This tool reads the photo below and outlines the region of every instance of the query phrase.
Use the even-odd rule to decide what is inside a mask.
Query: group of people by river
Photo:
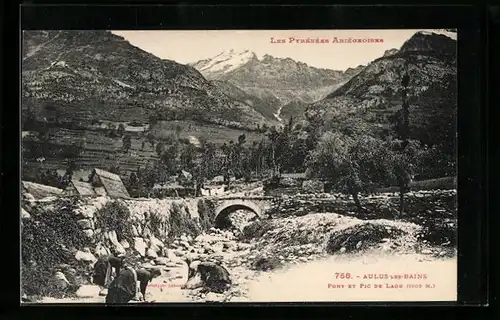
[[[99,258],[95,265],[92,279],[93,283],[103,288],[107,288],[105,304],[125,304],[133,300],[137,300],[146,302],[146,293],[148,285],[153,279],[162,275],[161,270],[154,268],[134,268],[128,264],[124,255],[119,256],[107,255]],[[181,288],[186,289],[195,289],[201,287],[203,291],[222,293],[231,287],[231,281],[229,273],[225,267],[217,263],[197,260],[191,262],[187,257],[185,260],[188,268],[188,275],[186,284]]]

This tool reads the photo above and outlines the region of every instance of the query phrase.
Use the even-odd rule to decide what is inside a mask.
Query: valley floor
[[[215,250],[210,256],[217,257],[230,272],[233,283],[232,288],[224,294],[200,294],[200,289],[184,290],[180,288],[187,280],[187,266],[180,261],[170,262],[163,266],[162,276],[153,280],[148,289],[146,299],[151,302],[299,302],[303,301],[332,302],[363,301],[449,301],[456,300],[457,282],[457,268],[456,247],[448,245],[431,244],[417,236],[421,226],[409,222],[385,220],[363,220],[331,213],[322,213],[296,217],[276,219],[269,231],[247,243],[237,241],[232,233],[215,229],[211,233],[198,236],[188,247],[178,246],[172,249],[178,257],[208,246]],[[99,289],[88,284],[88,294],[82,293],[79,298],[68,298],[64,299],[44,298],[37,302],[52,303],[104,303],[105,296],[98,296]],[[336,230],[346,233],[352,232],[351,236],[341,244],[345,247],[331,255],[325,252],[331,237],[324,230]],[[376,236],[358,241],[360,230],[368,226],[378,225],[389,231],[387,238],[372,241]],[[279,265],[269,271],[254,270],[254,262],[260,257],[273,257],[279,261]],[[346,249],[351,238],[356,238],[356,250]],[[298,234],[308,234],[306,243],[297,243]],[[360,242],[369,243],[367,248],[361,248]],[[150,266],[150,262],[144,261],[143,266]],[[346,231],[357,227],[358,231]]]

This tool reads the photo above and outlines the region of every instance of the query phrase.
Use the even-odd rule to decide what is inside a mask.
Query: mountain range
[[[23,106],[32,105],[38,113],[41,105],[50,104],[57,108],[61,119],[72,118],[81,121],[96,119],[118,121],[146,121],[153,116],[161,118],[174,114],[177,118],[201,120],[211,123],[252,129],[259,125],[276,123],[276,120],[268,119],[248,104],[231,99],[217,86],[208,81],[194,68],[168,60],[161,59],[132,45],[123,38],[106,31],[24,31],[23,36],[22,63]]]
[[[371,134],[379,135],[390,130],[395,112],[402,107],[402,94],[401,79],[406,72],[410,79],[408,89],[410,108],[410,129],[412,137],[428,144],[443,144],[452,149],[455,137],[457,100],[456,99],[457,82],[456,55],[456,40],[443,34],[424,32],[417,32],[398,49],[389,50],[381,57],[368,64],[364,69],[342,86],[324,98],[307,106],[305,113],[310,122],[322,123],[327,127],[365,130]]]
[[[28,110],[38,118],[46,118],[51,113],[56,113],[57,124],[72,123],[54,134],[53,144],[71,144],[79,137],[86,136],[93,149],[85,163],[105,167],[124,162],[131,170],[155,157],[155,149],[140,148],[142,136],[133,137],[132,148],[135,155],[110,156],[110,150],[119,150],[122,142],[89,128],[96,122],[128,123],[135,122],[150,124],[149,130],[160,137],[166,131],[175,132],[174,126],[182,125],[187,134],[216,139],[218,143],[236,138],[243,131],[259,127],[280,125],[291,117],[302,118],[306,125],[321,125],[323,129],[342,128],[365,131],[374,135],[385,135],[393,122],[393,116],[401,106],[401,78],[406,71],[409,75],[410,123],[412,136],[426,143],[446,145],[452,150],[456,117],[456,34],[417,32],[400,47],[388,50],[379,58],[368,64],[341,71],[316,68],[289,58],[279,58],[266,55],[259,59],[256,54],[248,50],[240,52],[229,50],[214,57],[186,65],[157,57],[131,44],[123,38],[107,31],[24,31],[22,45],[22,102],[23,116]],[[75,122],[87,132],[73,130]],[[249,140],[258,138],[246,134]]]
[[[294,108],[286,111],[288,105],[301,105],[317,101],[332,92],[362,70],[364,66],[360,66],[343,71],[316,68],[289,58],[278,58],[266,54],[260,60],[255,53],[249,50],[240,51],[228,50],[208,59],[201,60],[190,64],[204,75],[207,79],[216,81],[223,87],[228,95],[233,97],[240,95],[231,89],[235,87],[256,98],[261,102],[267,104],[266,108],[271,110],[278,120],[283,120],[280,115],[290,113],[299,116],[303,110]]]

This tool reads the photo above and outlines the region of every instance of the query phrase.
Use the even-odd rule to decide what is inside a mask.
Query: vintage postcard
[[[22,115],[21,302],[26,303],[99,303],[106,304],[196,302],[332,302],[457,301],[457,196],[456,192],[457,30],[390,30],[124,31],[116,30],[84,31],[42,30],[22,32]]]

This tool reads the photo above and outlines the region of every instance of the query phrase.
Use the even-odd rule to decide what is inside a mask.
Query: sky
[[[290,58],[294,60],[303,62],[313,67],[340,70],[368,63],[382,56],[386,50],[398,48],[418,30],[401,29],[393,30],[205,30],[185,31],[177,30],[111,31],[115,34],[122,36],[133,45],[164,59],[173,60],[181,64],[185,64],[213,57],[222,52],[233,49],[237,52],[247,50],[253,51],[259,59],[265,54],[280,58]],[[345,39],[349,38],[362,39],[382,39],[382,42],[362,43],[332,43],[334,37]],[[303,39],[310,38],[328,39],[331,43],[303,43],[289,42],[290,37]],[[270,38],[279,39],[284,39],[286,43],[272,43]],[[433,30],[425,30],[428,31],[441,32]]]

